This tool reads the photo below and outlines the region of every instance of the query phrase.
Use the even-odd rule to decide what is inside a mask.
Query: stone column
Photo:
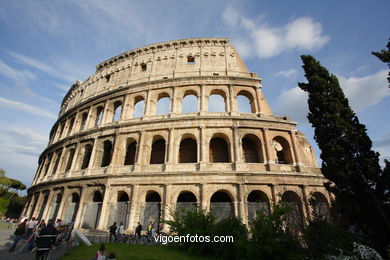
[[[297,144],[296,135],[297,131],[296,130],[292,130],[291,132],[290,130],[290,137],[293,150],[294,154],[295,160],[294,164],[298,167],[304,165],[301,162],[300,156]]]
[[[206,168],[208,161],[207,154],[208,148],[206,142],[205,129],[202,125],[200,128],[199,126],[200,136],[200,144],[201,144],[199,148],[200,152],[200,161],[199,159],[200,165],[200,170],[204,170]]]
[[[265,150],[265,156],[266,154],[265,163],[268,164],[275,164],[274,158],[273,157],[271,153],[272,153],[272,147],[269,139],[268,132],[269,131],[268,128],[264,128],[263,131],[263,135]]]
[[[79,206],[75,219],[74,229],[80,229],[82,222],[85,208],[86,202],[87,204],[88,189],[86,185],[83,185],[80,191],[80,197]]]
[[[166,220],[171,220],[172,218],[171,216],[172,210],[171,204],[172,205],[171,201],[172,185],[170,184],[165,184],[164,187],[164,196],[163,219]],[[165,226],[164,224],[164,228],[165,230]]]
[[[206,108],[208,107],[207,104],[207,99],[205,95],[205,87],[204,85],[200,85],[200,94],[201,92],[200,99],[200,115],[202,115],[207,112],[208,109]]]
[[[165,167],[165,171],[168,171],[172,169],[172,165],[174,164],[174,129],[170,128],[169,131],[168,140],[168,144],[166,148],[166,154]]]
[[[234,86],[231,84],[229,84],[229,89],[230,105],[230,111],[227,111],[232,115],[236,114],[237,112],[237,101],[235,96],[234,95],[234,88],[233,90]]]
[[[105,188],[103,202],[102,200],[102,205],[99,220],[99,222],[97,226],[97,229],[104,230],[106,230],[107,222],[109,211],[109,205],[108,201],[110,200],[111,194],[112,189],[110,185],[107,185]]]
[[[170,111],[170,115],[174,115],[181,112],[178,111],[178,105],[177,92],[175,87],[173,87],[172,90],[172,95],[170,104],[171,106]]]
[[[259,115],[263,113],[261,105],[261,98],[260,87],[255,87],[256,95],[256,103],[255,101],[256,115],[257,113]]]
[[[129,220],[128,223],[129,223],[127,231],[132,232],[134,232],[138,221],[139,221],[139,212],[139,203],[138,198],[139,190],[139,186],[140,185],[136,184],[132,186],[132,192],[130,208]]]
[[[138,141],[136,147],[136,155],[134,167],[134,171],[139,171],[141,170],[141,166],[144,162],[142,158],[143,158],[144,151],[144,147],[145,131],[140,131]]]
[[[69,189],[66,187],[64,187],[62,194],[61,204],[60,204],[57,215],[57,218],[63,219],[64,209],[67,203],[68,198],[69,194]],[[70,198],[71,200],[71,197]]]
[[[309,202],[307,196],[307,186],[305,185],[301,185],[300,188],[301,188],[303,201],[302,202],[303,205],[304,221],[307,225],[309,221],[312,220],[312,215],[311,215]]]
[[[42,215],[42,218],[46,220],[46,224],[49,219],[48,218],[49,216],[48,215],[51,208],[51,205],[54,198],[54,194],[56,193],[55,190],[50,190],[49,192],[48,199],[46,203],[46,205]]]
[[[124,121],[125,120],[130,119],[131,110],[130,99],[129,95],[126,95],[124,98],[122,106],[121,116],[120,117],[120,121]]]
[[[200,191],[201,205],[201,209],[205,211],[209,211],[210,210],[209,207],[209,203],[206,192],[207,184],[202,183],[201,185],[200,183]]]
[[[246,193],[245,185],[241,183],[239,183],[237,187],[238,194],[237,194],[239,210],[238,209],[239,214],[238,215],[243,223],[243,224],[247,225],[248,223],[248,217],[246,207],[245,195]]]
[[[271,184],[270,185],[272,197],[270,203],[271,208],[272,212],[273,210],[275,206],[275,205],[279,203],[280,197],[277,196],[277,192],[278,186],[279,185]]]
[[[85,169],[88,173],[89,175],[89,173],[92,169],[93,168],[94,168],[95,159],[96,155],[96,151],[98,148],[98,144],[99,146],[97,139],[94,139],[93,144],[92,142],[93,147],[92,149],[91,156],[90,158],[88,167]]]
[[[146,117],[151,115],[150,106],[151,108],[151,90],[148,90],[147,92],[147,96],[144,109],[145,109],[144,116]]]

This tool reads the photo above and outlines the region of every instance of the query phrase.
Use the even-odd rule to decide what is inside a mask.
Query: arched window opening
[[[134,103],[134,107],[133,118],[139,118],[143,116],[144,114],[145,106],[145,102],[143,98],[144,97],[136,97]]]
[[[159,194],[157,192],[153,191],[148,191],[146,195],[145,204],[144,215],[144,219],[140,222],[142,223],[144,228],[146,229],[149,224],[149,223],[153,223],[155,228],[158,230],[160,222],[161,216],[161,198]]]
[[[150,160],[150,164],[164,164],[165,162],[165,141],[164,139],[160,139],[153,142]]]
[[[114,103],[114,107],[113,122],[119,121],[121,116],[122,110],[122,102],[118,101]]]
[[[55,201],[52,203],[51,203],[49,211],[47,216],[49,220],[50,219],[57,219],[57,217],[62,198],[62,194],[60,193],[59,192],[56,196]]]
[[[60,140],[62,137],[64,131],[65,125],[65,121],[63,124],[62,122],[59,133],[57,140]]]
[[[44,175],[45,177],[48,173],[51,162],[53,155],[53,153],[50,153],[47,158],[47,161],[45,167]]]
[[[208,112],[226,112],[226,104],[224,96],[220,94],[211,94],[208,99]]]
[[[176,205],[176,211],[183,211],[183,212],[187,211],[191,211],[196,210],[197,206],[197,200],[195,195],[191,192],[187,191],[182,191],[178,197]]]
[[[67,135],[68,137],[70,135],[74,125],[75,119],[76,118],[72,118],[70,121],[68,128]]]
[[[330,213],[328,201],[324,195],[323,194],[319,192],[314,192],[310,201],[311,205],[312,205],[313,211],[314,216],[319,217],[321,217],[330,220]]]
[[[289,144],[285,138],[278,136],[274,138],[272,144],[274,149],[275,155],[275,162],[278,164],[292,164],[293,162]]]
[[[126,150],[125,160],[124,165],[133,165],[135,164],[135,160],[136,152],[137,142],[134,141],[134,142],[128,144]]]
[[[258,163],[262,162],[263,158],[261,146],[261,144],[259,140],[256,136],[252,135],[246,135],[242,140],[242,146],[244,159],[246,163]]]
[[[117,197],[117,201],[120,202],[127,202],[129,201],[129,197],[127,193],[123,191],[119,191]]]
[[[81,167],[81,169],[85,169],[89,167],[89,163],[91,158],[92,149],[92,145],[88,144],[84,147],[84,155]]]
[[[78,194],[76,193],[72,193],[72,201],[71,199],[72,203],[75,203],[80,201],[80,198]]]
[[[292,209],[288,214],[286,219],[287,223],[287,228],[291,230],[292,233],[297,234],[303,229],[303,214],[302,203],[300,198],[295,192],[291,191],[286,191],[282,196],[282,201],[292,208]]]
[[[237,104],[238,112],[245,113],[256,113],[254,99],[251,93],[247,91],[240,91],[237,95]]]
[[[96,112],[95,127],[97,127],[101,125],[102,124],[103,116],[103,112],[104,108],[101,106],[100,106],[96,108]]]
[[[210,199],[210,209],[216,218],[217,222],[225,218],[234,216],[234,209],[233,205],[232,200],[228,193],[224,191],[219,191],[214,193]]]
[[[63,223],[66,224],[70,222],[74,222],[76,218],[77,213],[79,209],[79,205],[80,199],[79,195],[76,193],[72,193],[71,195],[71,199],[70,203],[67,204],[63,218]]]
[[[257,190],[251,192],[248,196],[247,200],[248,206],[248,217],[249,221],[255,218],[258,213],[260,212],[265,215],[269,215],[270,211],[270,205],[268,197],[264,192]]]
[[[48,195],[47,193],[44,197],[42,205],[38,215],[38,219],[42,219],[42,218],[44,211],[46,208],[48,200]]]
[[[55,174],[58,168],[61,157],[62,151],[62,149],[56,152],[56,158],[53,169],[52,170],[52,174]]]
[[[103,198],[102,193],[99,191],[95,191],[93,195],[92,202],[86,204],[85,207],[84,216],[83,214],[82,228],[89,229],[96,229],[99,222],[100,217]]]
[[[86,128],[86,124],[88,116],[88,113],[86,112],[84,112],[81,117],[80,131],[84,130]]]
[[[210,140],[209,153],[210,162],[220,162],[225,163],[230,162],[230,158],[229,147],[227,143],[224,139],[219,137],[216,137]]]
[[[103,154],[102,158],[101,167],[106,167],[110,165],[112,156],[112,145],[111,141],[106,140],[103,144]]]
[[[158,98],[158,100],[156,110],[156,114],[169,114],[170,112],[170,99],[168,94],[166,93],[161,93]]]
[[[182,113],[191,113],[198,112],[198,103],[197,96],[193,94],[187,94],[182,100]]]
[[[71,168],[75,152],[75,148],[71,148],[68,152],[67,165],[66,163],[65,171],[69,171]]]
[[[197,161],[197,144],[195,140],[191,138],[187,138],[183,140],[182,140],[180,144],[179,155],[179,163],[196,163]]]

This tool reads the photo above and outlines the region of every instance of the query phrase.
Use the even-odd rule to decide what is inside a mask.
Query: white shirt
[[[31,220],[30,222],[29,220],[28,227],[28,228],[32,228],[31,229],[36,227],[37,223],[36,221]]]

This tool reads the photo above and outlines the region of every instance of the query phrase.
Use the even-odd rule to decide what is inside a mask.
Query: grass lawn
[[[201,256],[195,256],[187,254],[186,252],[164,246],[157,246],[135,245],[130,244],[110,243],[105,243],[107,255],[111,252],[114,252],[116,255],[116,260],[153,260],[157,259],[182,260],[218,260],[218,258],[214,258]],[[101,244],[94,244],[89,247],[83,244],[82,244],[77,247],[69,251],[62,260],[88,260],[93,259],[95,255],[100,245]]]

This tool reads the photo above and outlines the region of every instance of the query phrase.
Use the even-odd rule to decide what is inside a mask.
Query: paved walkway
[[[12,240],[11,235],[13,235],[14,229],[9,229],[2,227],[0,229],[0,259],[3,260],[33,260],[34,256],[29,252],[22,253],[18,252],[21,246],[25,244],[25,240],[21,240],[16,248],[17,252],[13,253],[9,253],[8,251],[10,247],[11,247],[13,243],[13,238]]]

